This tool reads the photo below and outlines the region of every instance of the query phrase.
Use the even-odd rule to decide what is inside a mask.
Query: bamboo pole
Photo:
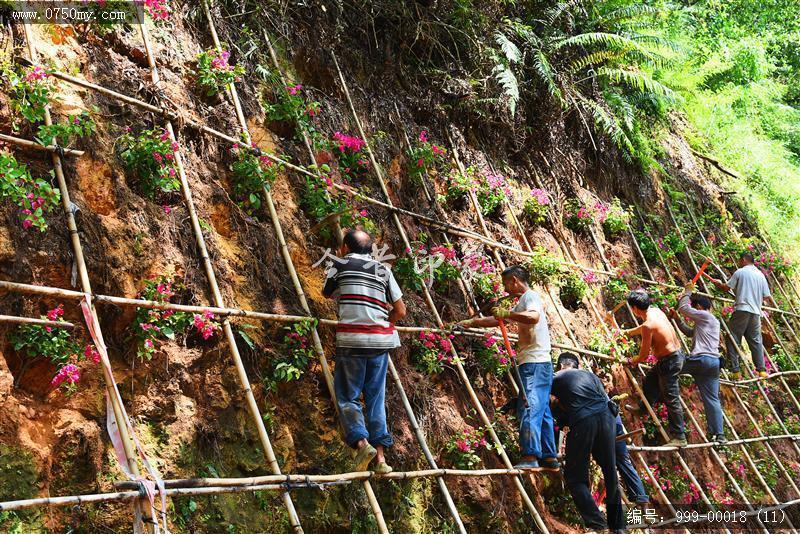
[[[86,300],[89,307],[93,329],[97,336],[99,345],[105,346],[99,320],[94,306],[91,301],[92,290],[74,215],[59,152],[51,152],[51,158],[68,226],[74,258],[82,289],[87,296]],[[139,475],[139,468],[132,442],[132,428],[123,403],[105,350],[100,350],[104,380],[107,392],[127,460],[128,470],[134,477]],[[154,529],[153,508],[145,498],[134,502],[134,530],[150,532]],[[36,63],[39,57],[33,42],[29,26],[26,22],[23,26],[26,45],[31,62]],[[47,126],[53,125],[49,102],[44,107],[44,121]]]
[[[260,442],[270,469],[276,474],[281,474],[280,467],[275,456],[265,425],[256,401],[236,343],[230,320],[226,318],[223,322],[223,329],[251,417],[255,423]],[[224,308],[224,301],[220,291],[202,232],[184,167],[180,150],[175,153],[175,160],[185,204],[190,217],[192,228],[215,305]],[[142,22],[139,26],[149,65],[151,81],[155,87],[159,86],[160,78],[153,55],[146,23]],[[290,494],[287,490],[281,495],[288,513],[290,522],[295,532],[303,532],[300,521]],[[166,127],[170,140],[176,143],[176,139],[171,120],[167,118]]]
[[[455,347],[451,347],[457,372],[466,389],[471,402],[475,408],[481,421],[486,428],[502,461],[509,470],[513,467],[482,405],[479,400],[459,359]],[[349,90],[334,53],[331,50],[331,56],[337,71],[338,77],[353,118],[360,135],[364,141],[371,164],[374,170],[380,187],[386,199],[386,203],[392,204],[382,171],[378,164],[352,101]],[[541,516],[524,488],[521,477],[514,477],[514,482],[521,496],[526,507],[531,514],[538,527],[545,533],[549,532]],[[423,293],[427,304],[434,316],[438,325],[443,326],[441,318],[429,292],[426,286],[423,286]],[[397,214],[393,212],[392,218],[405,247],[410,248],[410,243]]]
[[[280,245],[283,258],[291,277],[297,296],[304,311],[310,314],[310,309],[286,242],[271,192],[267,187],[263,187],[263,191],[270,216]],[[338,409],[332,375],[316,328],[312,328],[312,340],[322,368],[324,378],[338,415]],[[365,480],[363,484],[366,496],[380,531],[389,534],[382,511],[369,481]],[[246,120],[242,111],[235,85],[231,83],[228,87],[235,109],[238,122],[247,143],[251,144],[252,140]],[[203,4],[207,20],[211,29],[214,25],[206,1],[204,0]],[[211,34],[218,52],[222,50],[215,28]]]
[[[68,156],[73,156],[78,157],[84,155],[84,151],[80,150],[66,148],[53,145],[43,145],[39,143],[25,139],[5,134],[0,133],[0,141],[10,143],[22,147],[38,151],[42,151],[62,154]]]
[[[64,329],[73,329],[75,325],[73,323],[65,321],[52,321],[43,319],[17,316],[4,315],[0,315],[0,323],[25,324],[40,326],[45,326]]]

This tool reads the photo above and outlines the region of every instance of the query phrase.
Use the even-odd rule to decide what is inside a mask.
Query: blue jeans
[[[639,503],[649,502],[650,499],[636,470],[632,463],[626,443],[624,440],[615,442],[616,456],[616,466],[621,478],[627,494],[630,500]],[[616,436],[624,434],[622,423],[619,414],[616,418]]]
[[[554,438],[553,418],[550,409],[550,392],[553,379],[553,367],[550,362],[544,363],[526,363],[519,366],[519,371],[522,382],[521,386],[527,396],[529,407],[525,407],[523,397],[518,396],[517,412],[520,423],[520,447],[522,456],[534,456],[538,458],[555,458],[557,455]]]
[[[710,435],[719,435],[724,433],[723,424],[723,417],[719,395],[720,358],[712,355],[692,355],[685,360],[682,372],[690,374],[696,382],[705,410],[707,425],[707,430]]]
[[[334,387],[341,423],[344,430],[346,444],[355,448],[361,439],[367,439],[372,446],[381,445],[387,447],[393,446],[393,440],[387,429],[385,405],[385,387],[389,356],[386,352],[376,356],[363,357],[355,356],[337,356],[334,374]],[[363,391],[366,410],[366,423],[360,400]]]

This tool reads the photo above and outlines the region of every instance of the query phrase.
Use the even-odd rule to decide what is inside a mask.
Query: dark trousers
[[[627,446],[625,441],[615,441],[616,463],[617,469],[629,499],[634,502],[639,503],[649,502],[649,497],[645,489],[641,479],[631,460]],[[617,436],[624,434],[621,419],[618,415],[615,422]]]
[[[571,426],[566,441],[566,464],[564,470],[565,480],[577,508],[587,527],[594,529],[610,529],[614,530],[625,529],[626,522],[623,511],[616,469],[615,439],[616,435],[615,419],[608,410],[600,414],[584,418]],[[589,469],[590,455],[600,467],[603,474],[606,490],[605,504],[608,516],[608,522],[603,516],[593,499],[589,484]]]
[[[683,410],[681,404],[679,384],[679,376],[683,368],[685,356],[682,351],[677,351],[670,356],[660,359],[647,373],[644,379],[642,389],[647,400],[651,405],[660,400],[665,403],[668,411],[668,430],[672,438],[685,438]]]
[[[385,384],[388,365],[388,352],[375,356],[364,357],[354,356],[337,356],[334,374],[334,388],[341,422],[344,430],[346,443],[354,448],[360,439],[367,439],[372,446],[382,445],[388,447],[393,446],[393,440],[387,429],[385,405]],[[366,422],[360,399],[363,391],[366,412]]]
[[[727,353],[730,363],[729,367],[731,371],[738,372],[740,365],[739,352],[743,336],[750,350],[754,366],[759,371],[765,371],[763,342],[761,330],[761,317],[760,315],[741,310],[733,311],[733,313],[727,324],[733,338],[726,337],[726,343]]]

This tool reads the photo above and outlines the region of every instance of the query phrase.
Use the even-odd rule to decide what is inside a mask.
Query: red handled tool
[[[515,356],[513,354],[505,323],[503,319],[498,319],[499,325],[503,338],[506,350],[512,361],[512,365],[514,369],[516,378],[519,386],[519,392],[524,402],[526,409],[529,405],[527,397],[517,365]]]
[[[694,277],[692,281],[693,284],[696,284],[700,277],[705,274],[705,271],[710,264],[711,264],[711,260],[707,258],[697,273]],[[710,277],[711,276],[707,275],[706,276],[710,278]]]

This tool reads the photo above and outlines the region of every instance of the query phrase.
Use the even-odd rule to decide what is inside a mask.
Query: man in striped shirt
[[[390,350],[401,345],[394,323],[406,315],[406,307],[402,300],[402,293],[390,269],[372,258],[373,241],[369,234],[361,230],[349,230],[344,237],[340,253],[345,258],[337,260],[327,274],[323,295],[337,300],[339,321],[336,334],[336,364],[334,374],[334,386],[339,413],[347,444],[355,449],[355,471],[365,471],[372,460],[376,460],[375,472],[388,473],[393,471],[384,458],[384,448],[393,445],[393,440],[387,429],[385,407],[385,384]],[[360,400],[362,392],[364,396],[366,414],[364,414]]]

